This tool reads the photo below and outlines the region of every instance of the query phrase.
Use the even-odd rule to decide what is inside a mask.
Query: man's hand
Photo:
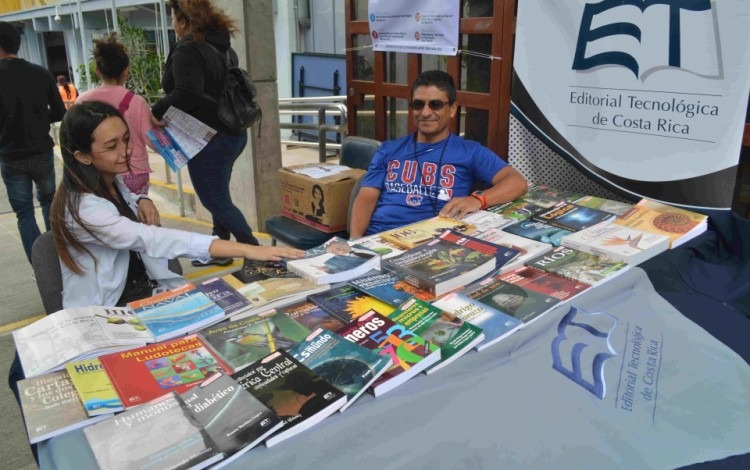
[[[457,197],[452,199],[444,206],[439,215],[445,217],[460,219],[466,215],[481,209],[482,204],[478,199],[471,196],[465,197]]]
[[[160,218],[159,213],[152,200],[145,198],[141,198],[138,202],[138,216],[140,221],[148,225],[160,226]]]

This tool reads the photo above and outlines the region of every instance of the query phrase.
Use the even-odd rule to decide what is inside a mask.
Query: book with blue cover
[[[162,341],[196,331],[208,325],[221,321],[226,315],[224,310],[190,282],[180,287],[140,300],[131,302],[127,305],[154,336],[157,341]]]
[[[308,300],[317,305],[339,319],[344,323],[348,323],[372,309],[386,316],[393,311],[395,307],[376,298],[360,291],[350,285],[343,285],[338,287],[330,289],[326,291],[314,294],[308,296]]]
[[[346,409],[385,372],[389,369],[392,364],[391,358],[344,339],[340,336],[330,331],[321,328],[314,331],[305,339],[289,350],[294,357],[347,395],[347,403],[339,410],[343,412]]]
[[[571,203],[564,202],[551,208],[547,211],[533,216],[534,220],[546,223],[572,232],[576,232],[595,225],[601,222],[612,220],[616,217],[614,214],[590,207],[581,206]]]
[[[389,272],[386,272],[363,277],[350,281],[349,284],[358,290],[375,298],[395,307],[398,307],[412,297],[415,296],[422,300],[431,301],[436,298],[428,292],[418,289],[410,284],[403,281]]]
[[[561,245],[563,237],[574,232],[560,228],[547,223],[534,220],[525,220],[505,227],[504,226],[503,231],[541,242],[548,243],[555,247]]]

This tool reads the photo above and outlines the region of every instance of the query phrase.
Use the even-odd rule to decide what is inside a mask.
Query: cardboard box
[[[327,170],[333,171],[338,165],[323,163],[316,163],[290,166],[279,170],[281,198],[281,214],[322,231],[328,233],[346,230],[347,226],[350,195],[355,182],[364,174],[365,170],[350,168],[334,174],[317,178],[294,172],[302,169],[309,170],[319,169],[323,174]]]

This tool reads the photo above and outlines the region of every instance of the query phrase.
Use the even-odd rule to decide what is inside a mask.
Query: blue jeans
[[[50,230],[50,207],[55,191],[55,170],[53,152],[40,154],[25,158],[0,158],[0,167],[2,178],[6,188],[10,204],[18,219],[18,228],[27,258],[31,263],[31,250],[34,242],[41,234],[35,217],[33,195],[33,185],[36,185],[36,195],[41,207],[46,230]]]
[[[193,186],[200,201],[211,213],[213,220],[213,234],[227,241],[232,234],[238,242],[255,245],[259,244],[241,211],[233,204],[229,188],[233,165],[247,144],[247,134],[233,135],[225,133],[218,133],[207,145],[206,147],[188,162],[188,169]]]

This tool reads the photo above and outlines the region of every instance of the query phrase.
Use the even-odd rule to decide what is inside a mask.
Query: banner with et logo
[[[523,0],[518,5],[511,112],[549,146],[597,182],[632,199],[644,197],[695,208],[729,208],[732,201],[750,86],[750,2],[739,0],[618,0],[586,1]]]

